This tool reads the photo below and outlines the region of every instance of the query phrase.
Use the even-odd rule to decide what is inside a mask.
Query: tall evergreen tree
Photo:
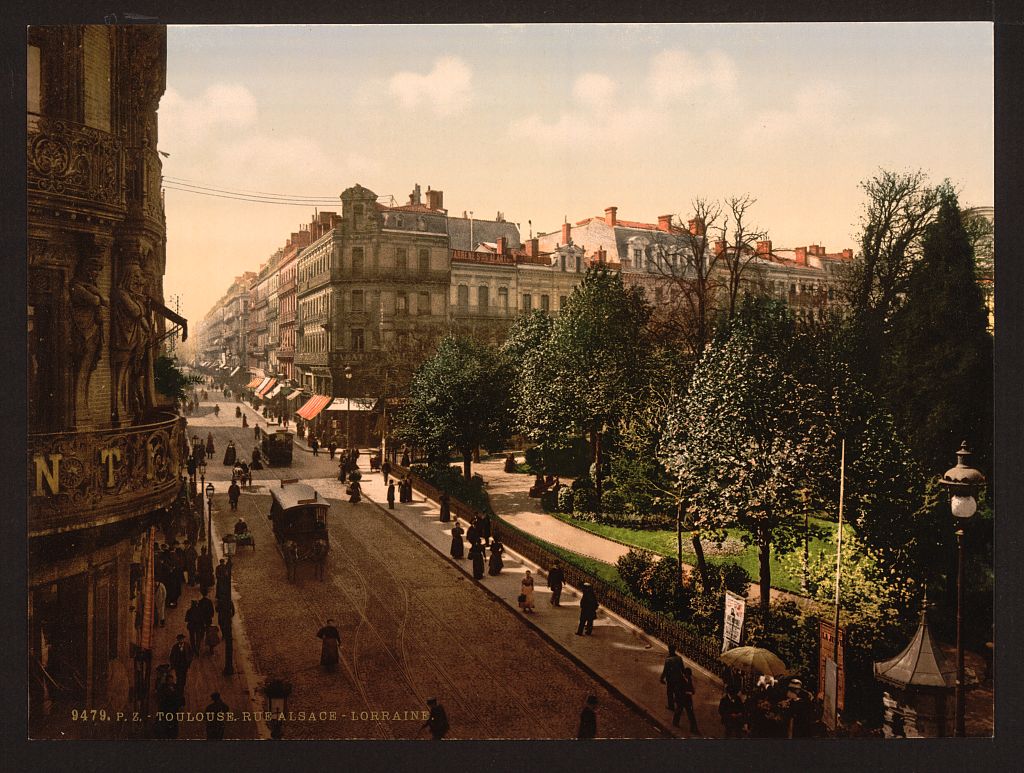
[[[905,303],[896,315],[886,346],[885,390],[898,426],[923,469],[930,474],[939,474],[951,465],[952,454],[964,438],[970,442],[977,464],[991,470],[992,415],[992,337],[987,330],[987,312],[981,290],[977,283],[973,248],[954,194],[946,192],[934,222],[925,231],[922,260],[914,267],[908,284]]]

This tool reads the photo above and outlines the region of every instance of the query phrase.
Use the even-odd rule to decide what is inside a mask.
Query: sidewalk
[[[504,569],[498,577],[487,576],[479,583],[572,658],[641,708],[675,736],[689,737],[688,724],[684,715],[681,728],[671,727],[672,712],[666,709],[665,688],[658,681],[666,653],[665,645],[602,608],[590,637],[577,637],[579,591],[565,585],[560,608],[550,606],[544,571],[506,548]],[[369,473],[365,461],[360,470],[363,475],[361,482],[364,495],[413,532],[440,554],[449,558],[451,524],[438,522],[439,507],[436,502],[426,501],[416,492],[413,504],[395,504],[395,510],[386,510],[386,490],[381,473]],[[694,670],[696,691],[694,707],[702,737],[720,737],[722,727],[716,710],[722,693],[721,681],[687,660]],[[526,615],[519,611],[517,602],[521,580],[527,568],[535,575],[536,613]],[[332,498],[345,499],[344,485],[333,477],[306,481],[323,495]],[[448,558],[471,577],[471,562],[464,558],[456,561]]]

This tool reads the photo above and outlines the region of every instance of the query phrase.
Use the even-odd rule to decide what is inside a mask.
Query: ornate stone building
[[[166,31],[163,26],[118,26],[33,27],[28,30],[27,176],[29,424],[26,475],[28,489],[30,726],[33,737],[47,737],[70,718],[71,706],[123,710],[144,701],[152,605],[151,523],[165,513],[182,491],[180,473],[186,444],[183,420],[161,403],[154,387],[153,362],[172,315],[163,305],[165,233],[156,111],[165,86]]]

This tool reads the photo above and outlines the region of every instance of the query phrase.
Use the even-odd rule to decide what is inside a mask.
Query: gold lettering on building
[[[100,458],[101,464],[107,464],[107,487],[111,488],[115,486],[114,469],[114,461],[122,459],[122,454],[119,448],[115,447],[101,449],[100,454]]]
[[[59,494],[59,464],[63,454],[47,454],[50,463],[49,465],[42,454],[34,454],[33,459],[35,467],[35,496],[42,496],[44,492],[42,486],[44,478],[52,495]]]

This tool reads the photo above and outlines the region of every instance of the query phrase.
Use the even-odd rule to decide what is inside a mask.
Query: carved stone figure
[[[75,414],[79,419],[87,414],[87,403],[91,377],[99,361],[104,340],[104,325],[108,319],[109,304],[96,284],[103,265],[100,247],[89,246],[78,262],[73,280],[69,286],[69,293],[71,309],[71,354],[73,366]]]
[[[112,292],[113,308],[113,321],[111,333],[111,359],[114,390],[114,417],[119,420],[121,406],[131,417],[140,417],[148,408],[146,384],[151,373],[150,348],[153,336],[153,329],[149,316],[149,300],[145,292],[146,282],[144,273],[139,263],[133,259],[123,269],[118,287]]]

